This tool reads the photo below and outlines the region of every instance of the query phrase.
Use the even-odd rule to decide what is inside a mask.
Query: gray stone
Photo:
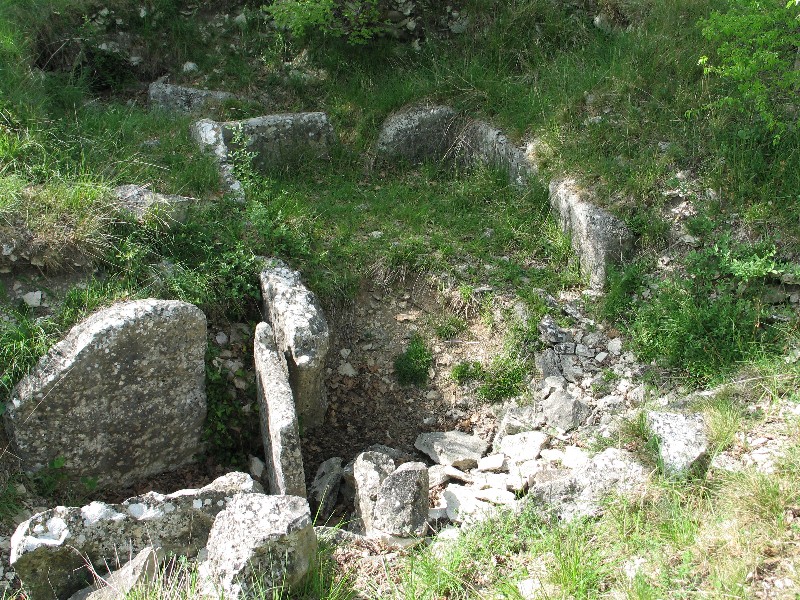
[[[633,236],[624,223],[605,210],[592,204],[590,193],[581,188],[574,179],[567,178],[550,181],[550,204],[561,225],[562,230],[571,236],[573,249],[579,258],[582,271],[589,276],[591,287],[598,289],[604,287],[607,267],[611,264],[619,264],[632,250]]]
[[[39,470],[57,459],[63,462],[63,472],[69,476],[94,478],[101,487],[126,487],[145,477],[176,469],[191,462],[203,448],[201,437],[206,414],[205,377],[206,320],[199,308],[183,302],[159,300],[141,300],[117,304],[95,313],[77,325],[39,361],[38,365],[14,389],[4,417],[6,429],[15,454],[27,470]]]
[[[316,508],[315,521],[325,522],[331,514],[337,502],[338,495],[343,475],[342,460],[340,457],[333,457],[323,462],[318,469],[310,489],[310,497],[313,501]]]
[[[341,546],[351,544],[357,544],[366,540],[365,536],[360,535],[346,530],[339,527],[319,526],[315,526],[314,529],[319,542],[335,546]]]
[[[535,485],[531,487],[530,497],[551,506],[562,520],[571,520],[578,517],[598,515],[602,509],[601,503],[603,498],[610,493],[628,495],[640,493],[645,489],[647,473],[630,452],[614,448],[610,448],[600,453],[571,473],[566,470],[545,471],[537,474]]]
[[[476,436],[457,431],[441,432],[420,433],[415,442],[415,447],[429,456],[438,464],[450,465],[462,469],[469,469],[477,466],[477,461],[483,456],[488,446],[485,442]]]
[[[423,463],[411,462],[402,465],[389,475],[382,483],[378,492],[373,514],[373,527],[383,533],[396,537],[405,538],[422,536],[425,532],[429,507],[429,484],[427,467]]]
[[[203,151],[211,152],[218,165],[224,190],[240,201],[244,201],[244,192],[241,182],[236,178],[228,147],[224,140],[224,134],[222,125],[210,119],[202,119],[192,124],[190,134]]]
[[[443,493],[443,497],[446,503],[446,508],[447,516],[452,522],[469,524],[484,520],[495,514],[495,508],[491,503],[481,500],[476,497],[476,490],[457,484],[449,484]]]
[[[692,470],[699,470],[703,471],[707,468],[709,459],[708,448],[708,441],[705,431],[705,425],[702,415],[686,415],[677,413],[659,412],[649,412],[646,419],[648,428],[659,439],[659,455],[666,472],[678,474]]]
[[[561,366],[560,358],[552,348],[546,348],[543,352],[535,354],[535,363],[538,370],[543,378],[556,377],[563,377]]]
[[[298,417],[303,430],[310,430],[323,424],[327,407],[327,402],[323,383],[325,362],[329,349],[329,328],[316,296],[302,284],[299,273],[278,260],[273,260],[261,273],[261,287],[264,300],[264,312],[273,328],[277,347],[286,357]]]
[[[539,323],[538,328],[542,341],[551,345],[558,344],[568,341],[568,332],[562,329],[550,315],[545,315]]]
[[[118,556],[132,556],[151,544],[166,552],[193,557],[205,545],[214,519],[234,494],[262,492],[262,488],[244,473],[231,473],[198,490],[182,490],[166,496],[153,492],[111,505],[96,501],[80,508],[57,507],[38,514],[19,525],[11,539],[10,562],[23,583],[30,600],[49,600],[68,597],[92,582],[93,576],[86,561],[102,574],[105,565],[116,564]]]
[[[469,163],[479,163],[502,169],[508,172],[509,178],[512,183],[519,186],[526,185],[530,177],[538,172],[538,167],[525,150],[516,146],[498,129],[487,123],[480,121],[473,121],[464,127],[457,139],[454,150],[459,151],[464,154]]]
[[[508,466],[505,455],[501,453],[497,453],[495,454],[489,455],[479,460],[477,467],[479,471],[489,472],[508,471]]]
[[[155,578],[164,558],[164,553],[148,545],[134,557],[107,577],[103,577],[100,582],[73,595],[69,600],[124,600],[136,588],[140,588]]]
[[[549,395],[548,398],[542,401],[541,406],[546,420],[548,424],[564,432],[571,431],[582,424],[589,414],[589,409],[583,402],[567,391],[557,390]]]
[[[297,588],[303,581],[316,561],[317,541],[307,500],[293,496],[270,496],[259,494],[236,494],[225,509],[217,515],[208,537],[206,560],[199,567],[198,576],[202,596],[233,600],[261,595],[268,597]]]
[[[543,400],[549,397],[552,392],[559,391],[564,391],[567,387],[567,381],[561,376],[549,376],[537,384],[536,389],[538,400]]]
[[[43,293],[37,290],[23,294],[22,299],[25,304],[29,307],[33,308],[37,308],[42,306]]]
[[[267,467],[266,472],[271,493],[306,497],[305,476],[303,464],[299,431],[294,399],[289,382],[289,370],[283,355],[277,351],[272,330],[267,323],[259,323],[256,328],[254,343],[254,359],[262,438]]]
[[[149,85],[148,92],[149,107],[185,113],[189,113],[218,106],[229,100],[234,99],[233,95],[227,92],[207,90],[168,84],[161,82],[154,82]]]
[[[531,431],[510,435],[504,436],[501,441],[499,450],[511,461],[517,463],[537,459],[541,451],[549,441],[549,436],[539,431]]]
[[[566,380],[573,383],[578,382],[583,376],[583,370],[580,368],[579,363],[575,356],[563,355],[560,358],[561,373]]]
[[[373,521],[374,509],[382,483],[395,469],[395,463],[389,456],[376,452],[365,452],[358,455],[353,465],[353,474],[355,482],[355,513],[356,519],[353,525],[357,532],[368,534],[373,531]]]
[[[333,128],[326,114],[320,112],[266,115],[240,121],[220,122],[224,144],[231,151],[242,150],[253,154],[253,167],[262,171],[284,168],[300,161],[310,161],[326,159],[337,141]]]
[[[190,207],[196,203],[195,199],[176,195],[166,195],[155,193],[142,186],[134,185],[125,185],[115,188],[114,192],[117,199],[117,207],[119,211],[132,217],[138,221],[143,222],[149,219],[155,219],[168,222],[185,222]]]
[[[413,106],[397,112],[386,119],[379,135],[376,145],[376,158],[382,161],[404,160],[413,163],[419,163],[428,160],[449,160],[463,164],[483,164],[501,168],[507,171],[512,182],[517,185],[524,185],[532,174],[537,173],[537,167],[526,151],[512,144],[501,131],[487,123],[465,119],[449,106]]]
[[[501,420],[493,441],[493,448],[495,452],[499,451],[502,440],[505,436],[532,431],[540,427],[545,422],[542,414],[537,412],[535,406],[527,405],[529,406],[513,407],[506,412]]]
[[[463,121],[452,108],[441,106],[420,107],[416,106],[400,111],[388,117],[381,128],[375,149],[377,160],[392,162],[402,160],[412,163],[420,163],[426,160],[443,160],[451,150],[458,134],[463,126]]]

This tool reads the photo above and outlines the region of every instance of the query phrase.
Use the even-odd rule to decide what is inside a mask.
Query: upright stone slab
[[[188,113],[222,104],[226,101],[235,98],[228,92],[200,89],[169,84],[161,82],[154,82],[149,85],[148,94],[149,107],[184,113]]]
[[[423,463],[412,462],[403,464],[386,477],[379,488],[373,510],[373,528],[391,537],[406,538],[420,537],[425,533],[429,508],[429,484],[428,469]]]
[[[224,185],[236,197],[243,199],[242,184],[235,177],[232,161],[232,152],[243,151],[252,155],[254,168],[262,171],[285,168],[301,161],[312,161],[328,158],[331,150],[337,143],[336,135],[326,114],[321,112],[266,115],[241,121],[219,122],[208,119],[202,119],[191,126],[191,135],[202,149],[212,152],[218,162]]]
[[[594,205],[588,199],[588,192],[580,187],[572,178],[552,180],[549,187],[549,196],[551,207],[559,221],[562,229],[571,236],[573,249],[578,256],[582,271],[589,276],[591,286],[598,289],[604,287],[607,267],[612,264],[619,264],[632,249],[633,236],[624,223],[605,210]]]
[[[395,462],[387,455],[379,452],[367,451],[358,455],[353,465],[353,474],[355,482],[355,513],[356,517],[355,528],[368,535],[373,531],[373,515],[379,492],[384,481],[395,469]]]
[[[392,114],[386,119],[380,131],[375,150],[377,159],[381,161],[406,161],[412,163],[419,163],[428,160],[442,160],[454,149],[453,145],[463,126],[463,121],[452,108],[444,106],[413,106]]]
[[[268,170],[296,164],[299,160],[308,161],[327,159],[337,140],[334,130],[326,114],[322,112],[310,112],[267,115],[239,121],[222,122],[221,125],[225,144],[232,150],[242,149],[254,154],[253,163],[254,167],[260,170]]]
[[[261,273],[261,287],[264,300],[264,312],[274,331],[277,348],[286,357],[292,391],[301,428],[305,430],[316,428],[323,424],[327,407],[327,403],[323,382],[325,362],[329,348],[329,328],[316,296],[302,284],[299,272],[293,270],[281,261],[273,260]]]
[[[64,462],[63,472],[71,476],[94,478],[101,487],[126,487],[145,477],[176,469],[189,463],[203,448],[201,437],[206,414],[205,376],[206,318],[196,306],[182,302],[151,299],[121,303],[95,313],[77,325],[41,359],[38,365],[14,389],[4,417],[6,429],[15,454],[21,459],[25,469],[36,471],[57,459]]]
[[[277,591],[288,591],[301,584],[316,560],[317,540],[306,499],[290,496],[270,496],[252,494],[234,496],[224,511],[217,516],[208,538],[207,557],[199,568],[199,581],[202,595],[209,598],[233,600],[256,597],[278,597]]]
[[[454,147],[455,151],[461,152],[469,163],[479,163],[506,170],[512,183],[518,186],[526,185],[529,178],[539,170],[533,161],[529,159],[527,152],[513,143],[498,129],[483,121],[474,121],[467,125],[460,134]]]
[[[659,454],[666,472],[672,474],[680,474],[692,471],[704,472],[708,466],[709,461],[708,442],[705,423],[702,414],[687,415],[676,413],[651,411],[647,413],[646,422],[651,431],[659,439]]]
[[[289,372],[284,357],[276,349],[272,328],[267,323],[260,323],[256,328],[254,344],[254,356],[262,437],[266,460],[270,492],[274,494],[286,494],[306,497],[306,490],[299,431],[293,394],[289,382]]]
[[[102,576],[107,565],[117,564],[118,557],[134,555],[150,544],[166,552],[193,557],[205,546],[215,517],[235,494],[260,493],[261,487],[244,473],[230,473],[198,490],[182,490],[166,496],[152,492],[127,500],[121,504],[106,504],[98,501],[79,508],[58,507],[38,514],[19,525],[11,540],[10,562],[25,587],[29,600],[65,599],[93,581],[93,574],[87,566],[87,560]]]

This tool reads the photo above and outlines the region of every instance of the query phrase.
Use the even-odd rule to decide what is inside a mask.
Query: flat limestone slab
[[[203,450],[201,436],[206,414],[205,376],[206,317],[196,306],[183,302],[151,299],[120,303],[95,313],[77,325],[41,359],[37,366],[14,389],[4,419],[10,442],[26,470],[37,471],[57,459],[64,461],[63,472],[74,477],[94,478],[101,487],[127,487],[142,478],[176,469],[189,463]]]
[[[289,382],[289,372],[284,358],[277,350],[272,329],[267,323],[259,323],[256,328],[254,344],[254,354],[262,437],[267,467],[267,474],[271,493],[306,497],[305,477],[301,449],[300,437],[294,399]]]

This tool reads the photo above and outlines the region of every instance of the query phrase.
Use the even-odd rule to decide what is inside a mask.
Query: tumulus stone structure
[[[327,406],[325,391],[323,384],[325,362],[330,345],[328,325],[316,296],[301,281],[300,274],[278,260],[272,260],[260,275],[265,315],[273,330],[278,351],[283,353],[288,364],[289,378],[301,427],[306,431],[323,425]]]
[[[272,494],[286,494],[306,497],[305,479],[298,424],[293,394],[289,382],[289,372],[284,357],[276,350],[273,331],[267,323],[260,323],[256,328],[254,344],[254,360],[255,364],[262,438],[267,465],[267,476]]]
[[[41,359],[37,367],[14,388],[4,419],[9,439],[24,468],[31,471],[39,470],[56,460],[63,461],[63,472],[71,476],[93,478],[102,487],[126,487],[145,477],[176,469],[190,463],[203,448],[201,438],[206,409],[204,352],[206,347],[206,317],[196,306],[182,302],[150,299],[120,303],[95,313],[77,325]]]

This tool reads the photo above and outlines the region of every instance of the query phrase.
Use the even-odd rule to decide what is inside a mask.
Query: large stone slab
[[[289,167],[299,162],[326,159],[337,142],[336,135],[326,114],[321,112],[266,115],[240,121],[218,122],[208,119],[202,119],[193,124],[190,131],[192,136],[202,149],[212,152],[217,160],[225,188],[239,198],[243,197],[242,185],[235,175],[232,161],[236,152],[244,152],[252,158],[252,165],[256,170],[267,171]]]
[[[462,131],[457,138],[454,150],[462,153],[468,162],[488,165],[507,171],[510,179],[513,184],[520,186],[526,185],[530,177],[538,172],[536,164],[529,158],[527,150],[516,145],[504,134],[498,129],[483,121],[471,121]]]
[[[551,207],[563,230],[571,236],[573,249],[578,256],[582,271],[589,276],[591,286],[598,289],[604,287],[608,265],[619,264],[632,250],[633,236],[624,223],[605,210],[593,204],[589,192],[571,178],[551,180],[549,188],[549,196]]]
[[[307,500],[293,496],[269,496],[258,494],[240,494],[233,497],[224,510],[218,514],[208,537],[207,557],[198,570],[202,596],[230,600],[255,597],[278,597],[279,592],[291,590],[302,582],[316,560],[317,541]]]
[[[175,85],[159,82],[154,82],[149,85],[148,92],[148,100],[150,108],[155,108],[183,113],[188,113],[220,105],[229,100],[234,99],[233,95],[227,92],[201,89]]]
[[[385,120],[376,143],[376,158],[381,161],[405,161],[413,164],[431,160],[443,160],[454,149],[453,144],[463,127],[463,121],[454,109],[444,106],[413,106],[394,113]]]
[[[703,416],[699,414],[691,415],[676,413],[650,411],[646,419],[648,428],[659,439],[659,454],[664,470],[668,473],[679,474],[694,470],[704,471],[709,465],[708,443]]]
[[[14,389],[4,417],[9,440],[25,469],[35,471],[58,459],[63,462],[63,472],[71,476],[94,478],[101,487],[113,486],[126,487],[147,476],[173,470],[190,463],[203,448],[201,436],[206,413],[205,378],[206,318],[196,306],[182,302],[151,299],[121,303],[95,313],[77,325],[41,359],[37,366]]]
[[[300,437],[294,399],[289,382],[289,370],[283,355],[276,350],[273,329],[267,323],[259,323],[256,328],[254,340],[254,359],[262,438],[267,468],[267,476],[271,493],[293,495],[306,497],[305,475],[302,458]]]
[[[139,588],[145,586],[156,578],[159,573],[164,557],[163,552],[148,545],[120,568],[114,571],[108,577],[102,577],[100,581],[94,585],[84,589],[71,596],[68,600],[125,600],[135,588]]]
[[[326,395],[323,383],[325,363],[330,344],[328,325],[316,296],[301,281],[300,273],[291,269],[285,263],[273,259],[260,275],[265,315],[273,329],[278,351],[285,354],[298,417],[302,430],[310,430],[323,424],[327,407]]]
[[[324,523],[331,515],[336,505],[343,476],[342,457],[332,457],[321,464],[318,469],[310,488],[310,497],[316,510],[315,515],[315,520]]]
[[[429,456],[438,464],[449,465],[462,469],[468,469],[476,467],[478,461],[487,450],[488,444],[476,436],[471,435],[458,431],[449,431],[447,432],[440,432],[420,433],[415,442],[415,447]]]
[[[167,495],[152,492],[126,500],[121,504],[94,502],[82,507],[57,507],[38,514],[19,525],[12,537],[10,563],[22,581],[30,600],[64,599],[92,582],[93,575],[87,565],[87,561],[102,575],[106,564],[116,564],[118,557],[134,555],[149,545],[180,555],[195,556],[205,545],[215,517],[236,493],[261,493],[261,487],[244,473],[231,473],[198,490],[183,490]]]

